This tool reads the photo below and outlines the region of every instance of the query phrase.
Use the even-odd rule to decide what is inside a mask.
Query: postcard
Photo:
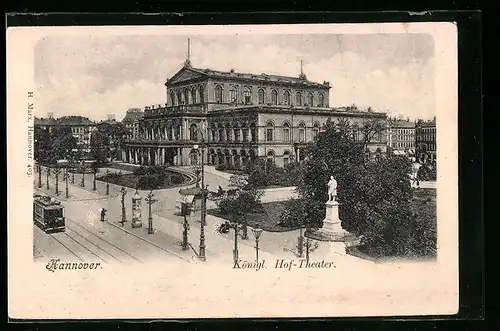
[[[422,23],[314,24],[267,25],[10,27],[7,31],[8,141],[8,311],[11,319],[150,319],[409,316],[450,315],[458,312],[458,245],[457,28],[452,22]]]

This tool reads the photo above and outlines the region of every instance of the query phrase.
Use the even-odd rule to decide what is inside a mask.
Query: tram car
[[[33,200],[33,216],[35,225],[36,225],[46,233],[61,232],[65,231],[65,225],[64,208],[60,202],[48,196],[40,195],[34,195]]]

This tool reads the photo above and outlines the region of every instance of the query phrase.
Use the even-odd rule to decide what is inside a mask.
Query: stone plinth
[[[337,253],[345,255],[346,242],[355,239],[355,236],[342,228],[341,221],[339,217],[338,212],[339,205],[337,201],[328,201],[326,204],[326,216],[323,222],[323,227],[317,230],[307,231],[306,236],[315,240],[332,242],[332,249]]]

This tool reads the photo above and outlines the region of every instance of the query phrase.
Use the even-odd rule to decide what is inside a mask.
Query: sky
[[[355,105],[363,109],[370,107],[377,111],[385,112],[390,116],[430,119],[435,115],[434,96],[434,45],[432,36],[425,34],[394,34],[248,35],[184,35],[102,36],[91,34],[85,36],[51,35],[40,40],[35,47],[35,83],[37,87],[37,117],[44,117],[51,111],[55,117],[70,115],[86,116],[93,120],[105,119],[108,114],[114,114],[119,121],[129,108],[142,108],[147,105],[164,104],[166,100],[165,81],[181,69],[187,56],[187,39],[190,38],[191,50],[190,59],[193,67],[227,71],[233,69],[237,72],[274,74],[297,77],[300,73],[300,61],[303,60],[303,70],[309,80],[318,82],[329,81],[332,87],[330,91],[330,107]]]

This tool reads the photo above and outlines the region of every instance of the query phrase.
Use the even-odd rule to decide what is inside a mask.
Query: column
[[[129,162],[127,163],[133,163],[132,160],[132,150],[130,149],[128,149],[128,158]]]
[[[165,165],[166,163],[165,156],[166,152],[166,148],[164,146],[162,149],[162,165]]]
[[[126,162],[126,154],[124,149],[123,148],[121,153],[122,157],[122,162]]]
[[[165,137],[164,140],[168,140],[168,130],[166,124],[164,128],[164,133]]]
[[[296,157],[296,161],[299,162],[300,160],[300,148],[297,148]]]
[[[140,150],[141,156],[141,165],[144,165],[145,164],[144,155],[144,150],[146,150],[142,147]]]
[[[177,164],[175,165],[179,166],[182,165],[181,153],[181,149],[179,148],[177,148]]]
[[[149,163],[147,163],[150,167],[151,165],[151,149],[149,146],[146,150],[147,154],[147,162]]]

